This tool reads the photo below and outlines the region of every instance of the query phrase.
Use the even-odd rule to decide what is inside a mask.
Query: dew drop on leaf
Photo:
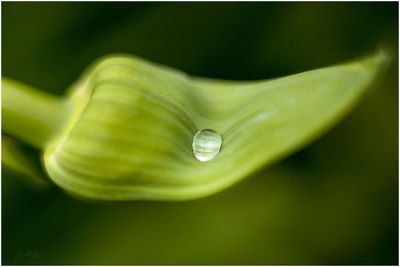
[[[222,136],[214,130],[208,129],[199,130],[194,136],[192,146],[194,155],[197,160],[204,162],[204,161],[208,161],[212,159],[219,154],[222,143]]]

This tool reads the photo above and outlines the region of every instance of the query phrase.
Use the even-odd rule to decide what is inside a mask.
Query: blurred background
[[[177,68],[193,75],[225,79],[244,80],[272,78],[330,65],[362,55],[382,43],[393,48],[395,59],[381,86],[367,95],[356,109],[331,131],[311,145],[269,168],[263,169],[240,183],[218,194],[202,199],[184,202],[150,202],[140,201],[121,203],[89,202],[71,197],[54,186],[43,192],[3,164],[2,173],[2,264],[118,265],[215,264],[243,265],[336,264],[398,264],[398,3],[314,3],[152,3],[2,2],[2,76],[12,78],[52,93],[61,94],[92,61],[105,54],[118,52],[134,54],[149,60]],[[36,166],[40,168],[39,151],[18,143]]]

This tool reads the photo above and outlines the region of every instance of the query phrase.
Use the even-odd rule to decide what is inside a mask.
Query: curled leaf
[[[67,191],[83,197],[107,200],[127,200],[140,199],[163,200],[183,200],[201,197],[217,192],[239,181],[261,166],[268,164],[304,146],[329,128],[351,108],[368,88],[384,73],[389,58],[382,49],[375,53],[351,62],[266,81],[226,81],[192,77],[173,69],[155,64],[133,56],[121,55],[106,57],[95,63],[72,88],[68,96],[73,106],[73,113],[58,134],[43,148],[45,169],[52,180]],[[222,145],[217,156],[205,162],[197,160],[192,151],[193,137],[201,129],[211,129],[222,136]]]

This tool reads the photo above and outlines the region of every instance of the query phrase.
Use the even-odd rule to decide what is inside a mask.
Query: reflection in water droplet
[[[192,148],[193,146],[193,152],[196,158],[200,161],[208,161],[212,159],[219,154],[220,149],[222,144],[222,136],[214,130],[207,129],[203,129],[198,131],[195,135],[193,139]]]

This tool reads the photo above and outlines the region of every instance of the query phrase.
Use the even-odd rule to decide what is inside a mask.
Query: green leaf
[[[66,100],[58,103],[68,103],[57,118],[68,118],[52,127],[56,133],[46,134],[52,138],[43,143],[43,162],[50,178],[66,191],[82,197],[106,200],[130,200],[137,199],[160,200],[184,200],[198,198],[215,193],[241,180],[262,166],[269,164],[301,148],[329,129],[352,108],[369,87],[382,78],[390,58],[384,50],[379,50],[375,53],[351,62],[280,78],[262,81],[228,81],[191,77],[179,71],[128,55],[117,55],[104,58],[93,64],[76,84],[71,87]],[[192,147],[205,148],[209,139],[220,142],[218,135],[202,138],[200,146],[192,145],[194,135],[201,129],[210,129],[223,136],[219,154],[210,160],[201,162],[193,154]],[[211,149],[207,153],[218,153],[219,143]]]
[[[1,151],[3,167],[17,173],[22,177],[26,178],[26,181],[36,188],[42,190],[46,190],[50,188],[50,184],[43,173],[41,171],[39,167],[34,164],[28,154],[26,154],[22,147],[20,143],[12,138],[6,136],[2,136],[1,144],[2,142]]]

